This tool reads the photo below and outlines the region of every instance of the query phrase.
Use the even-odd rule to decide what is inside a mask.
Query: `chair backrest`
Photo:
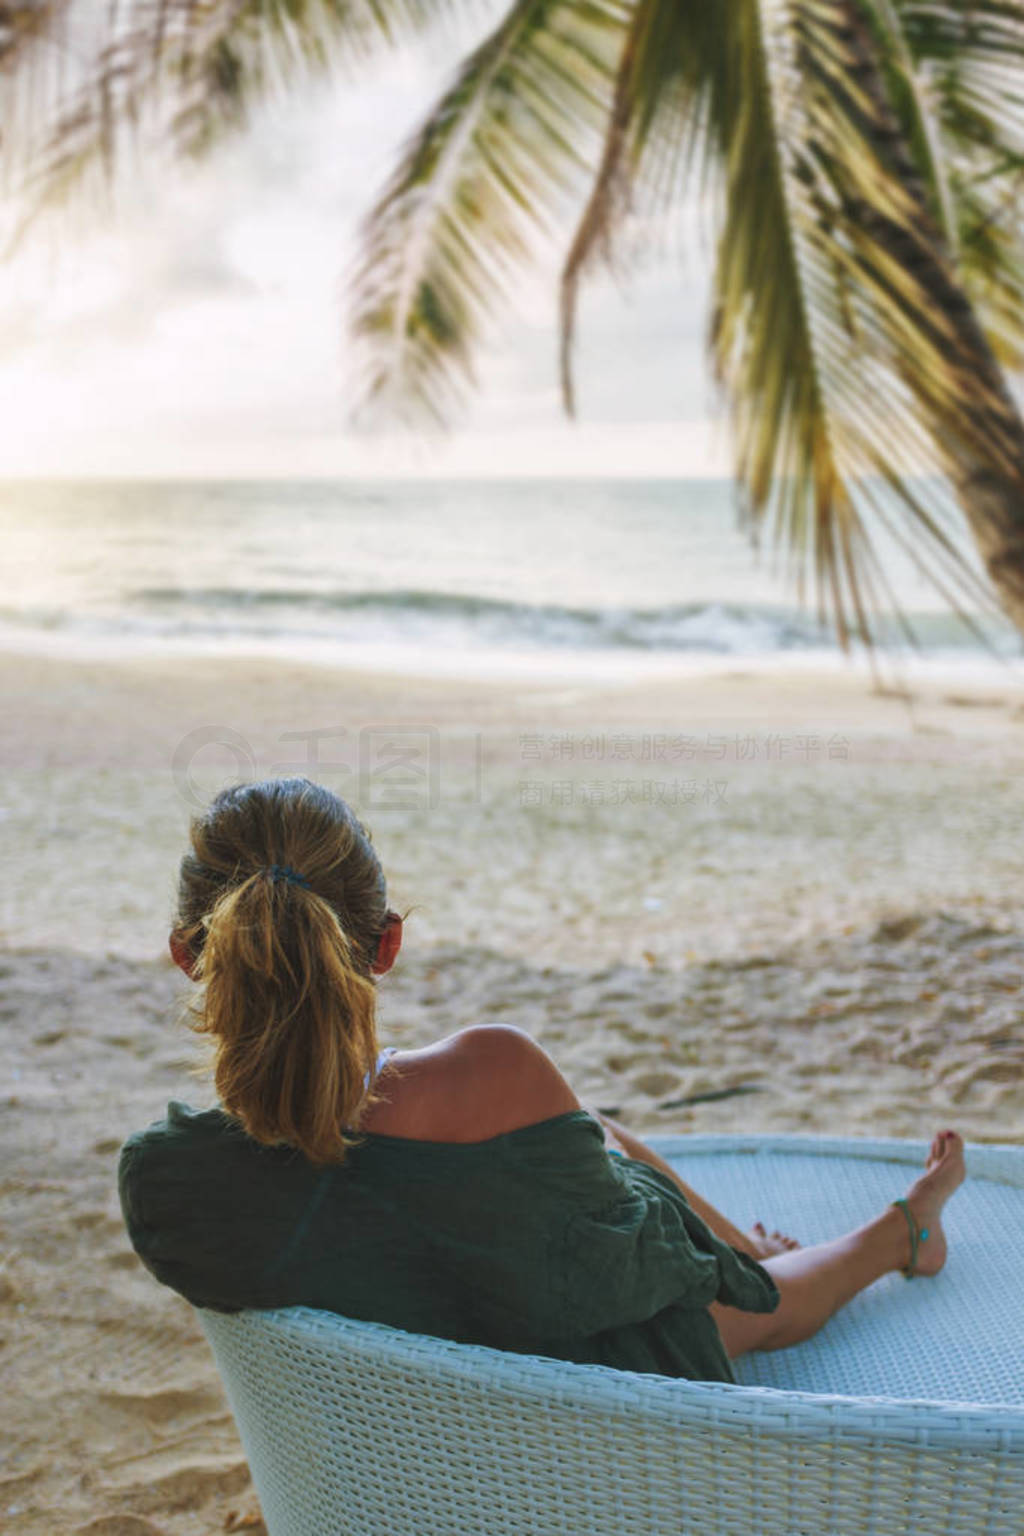
[[[277,1312],[198,1315],[215,1354],[240,1431],[270,1536],[645,1536],[751,1536],[754,1531],[791,1536],[1021,1536],[1024,1531],[1024,1408],[850,1398],[667,1379],[459,1345],[298,1307]]]

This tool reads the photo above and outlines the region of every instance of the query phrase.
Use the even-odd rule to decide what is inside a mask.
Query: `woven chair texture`
[[[971,1147],[968,1184],[947,1209],[950,1262],[935,1280],[888,1277],[864,1293],[806,1345],[738,1361],[739,1385],[697,1383],[541,1359],[451,1343],[301,1308],[231,1316],[200,1312],[238,1425],[271,1536],[855,1536],[1024,1536],[1024,1147]],[[904,1188],[926,1155],[923,1143],[809,1138],[677,1137],[654,1142],[691,1184],[743,1226],[759,1217],[808,1242],[824,1240],[867,1220]]]

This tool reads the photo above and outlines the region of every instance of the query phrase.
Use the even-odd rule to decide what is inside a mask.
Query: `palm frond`
[[[563,402],[569,415],[576,414],[572,361],[580,280],[598,257],[611,266],[614,240],[621,237],[623,224],[633,201],[638,166],[652,138],[653,126],[671,102],[673,109],[673,132],[656,136],[659,147],[671,143],[671,156],[664,156],[653,181],[674,190],[680,183],[679,166],[697,141],[694,100],[706,90],[711,76],[705,65],[708,34],[720,39],[723,29],[717,24],[709,27],[710,13],[705,6],[680,7],[671,0],[636,0],[616,68],[615,86],[597,173],[563,265],[560,287],[560,371]],[[691,122],[687,128],[682,121],[686,109]]]
[[[1024,362],[1024,222],[1021,193],[1024,158],[1024,0],[963,0],[958,4],[921,4],[919,0],[861,0],[861,8],[877,45],[877,66],[929,203],[968,297],[975,307],[997,359],[1005,366],[1018,367]]]
[[[972,143],[988,149],[1024,151],[1024,0],[940,0],[936,3],[924,3],[920,0],[890,0],[908,50],[924,88],[931,97],[947,138],[961,146]]]
[[[950,180],[951,168],[943,138],[939,103],[904,31],[904,17],[895,0],[860,0],[863,19],[875,44],[876,67],[885,85],[888,101],[903,133],[906,148],[913,160],[929,204],[929,209],[941,232],[948,249],[955,251],[958,235],[958,224]]]
[[[1011,370],[1024,370],[1024,156],[1008,161],[1002,157],[995,173],[955,172],[952,181],[959,225],[958,271],[999,364]]]
[[[572,364],[579,282],[597,247],[608,262],[611,258],[611,229],[622,222],[628,204],[630,175],[626,163],[629,152],[628,140],[635,117],[635,72],[637,52],[643,45],[649,17],[659,0],[639,0],[619,63],[610,113],[597,174],[563,266],[560,287],[560,376],[563,405],[568,415],[575,416],[575,395]]]
[[[601,126],[611,103],[615,64],[627,17],[619,0],[517,0],[500,25],[470,57],[406,150],[394,175],[365,224],[362,257],[355,276],[353,328],[365,360],[358,393],[362,409],[385,405],[405,417],[442,421],[452,413],[472,375],[472,353],[498,300],[505,299],[529,260],[575,206],[598,158]]]
[[[53,32],[58,18],[66,9],[66,4],[58,0],[5,0],[0,6],[0,73],[10,77],[20,65],[24,57],[40,40]]]
[[[863,15],[854,0],[751,0],[737,17],[732,126],[726,139],[727,215],[720,239],[712,343],[717,372],[734,407],[740,474],[752,518],[767,519],[790,552],[798,579],[814,576],[820,609],[828,609],[844,645],[854,634],[868,641],[887,583],[873,551],[868,513],[877,514],[879,484],[898,510],[916,561],[936,583],[954,574],[961,598],[979,599],[979,582],[969,571],[949,567],[948,503],[925,472],[940,468],[954,479],[978,465],[1024,495],[1024,457],[1013,458],[1020,434],[1000,374],[957,283],[925,190],[873,59]]]
[[[732,408],[738,456],[737,470],[749,523],[767,520],[790,555],[791,573],[803,593],[809,567],[814,571],[821,617],[830,606],[842,643],[849,643],[852,605],[854,628],[870,606],[860,586],[862,538],[844,481],[836,428],[841,419],[830,388],[841,356],[851,352],[843,286],[838,280],[822,219],[812,197],[806,163],[812,138],[800,89],[796,35],[788,11],[752,0],[733,10],[734,29],[724,92],[732,107],[721,117],[726,184],[725,221],[719,237],[711,343],[716,373]]]
[[[454,9],[460,0],[127,0],[109,5],[87,56],[57,76],[48,70],[19,69],[15,80],[21,100],[18,129],[4,146],[7,171],[17,164],[31,219],[93,179],[94,189],[104,182],[129,149],[141,124],[174,154],[196,156],[207,152],[224,134],[244,125],[254,105],[306,78],[336,66],[354,68],[376,48],[423,29]]]

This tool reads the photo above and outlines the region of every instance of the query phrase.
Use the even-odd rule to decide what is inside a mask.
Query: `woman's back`
[[[221,1110],[199,1112],[172,1103],[165,1120],[129,1140],[122,1153],[119,1188],[132,1243],[153,1273],[197,1305],[225,1309],[305,1305],[465,1342],[706,1379],[732,1380],[729,1364],[706,1306],[715,1299],[752,1310],[772,1310],[775,1290],[760,1266],[713,1236],[668,1178],[646,1165],[606,1156],[601,1126],[578,1108],[478,1141],[429,1141],[371,1131],[350,1149],[343,1164],[317,1167],[291,1148],[260,1146]]]

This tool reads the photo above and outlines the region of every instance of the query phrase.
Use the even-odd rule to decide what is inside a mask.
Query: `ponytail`
[[[311,811],[309,791],[317,791],[316,809],[323,812],[323,795],[344,813],[339,848],[338,826],[326,847],[322,829],[305,852],[311,880],[274,879],[275,870],[261,863],[252,874],[237,869],[233,879],[218,878],[209,867],[214,852],[217,804],[192,830],[193,847],[203,860],[188,855],[182,863],[180,932],[196,957],[193,974],[205,989],[191,1016],[194,1029],[212,1038],[214,1079],[222,1105],[259,1143],[292,1145],[315,1164],[339,1163],[353,1142],[360,1114],[373,1100],[368,1088],[377,1060],[376,989],[369,969],[386,908],[382,875],[368,839],[342,801],[306,781],[277,781],[270,789],[303,785],[297,810]],[[362,873],[365,889],[373,893],[369,912],[357,907],[346,922],[339,914],[340,899],[327,900],[320,889],[338,884],[339,851],[347,868],[350,899]],[[245,786],[248,801],[260,786]]]

